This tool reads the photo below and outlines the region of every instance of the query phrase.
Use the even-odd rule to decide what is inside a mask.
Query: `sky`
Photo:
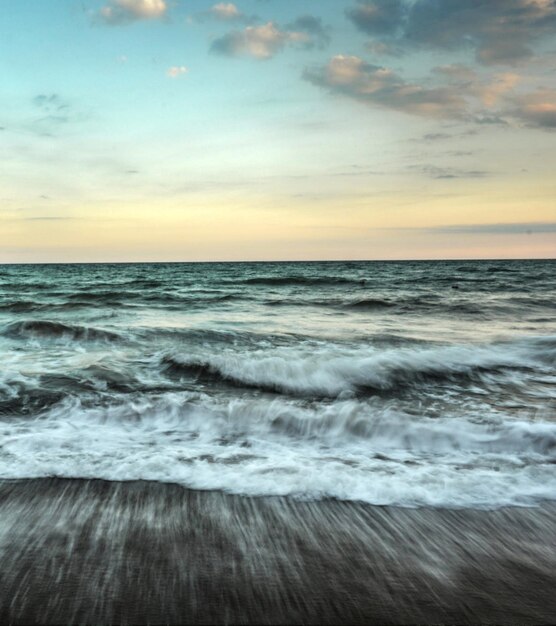
[[[494,258],[556,258],[556,0],[238,0],[234,3],[193,0],[0,0],[0,262],[65,262]]]

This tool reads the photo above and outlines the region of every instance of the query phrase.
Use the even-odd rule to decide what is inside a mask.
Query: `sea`
[[[0,265],[0,480],[49,477],[173,483],[194,490],[210,490],[251,497],[282,496],[303,501],[336,500],[405,507],[494,509],[509,506],[534,507],[556,498],[556,260],[488,261],[74,264]]]

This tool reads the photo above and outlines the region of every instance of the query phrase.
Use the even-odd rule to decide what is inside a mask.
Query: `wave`
[[[68,301],[74,300],[82,302],[88,302],[90,307],[90,303],[109,305],[118,305],[127,300],[139,299],[143,296],[143,292],[139,291],[118,291],[112,290],[96,291],[92,288],[87,291],[79,291],[67,296]]]
[[[74,300],[67,302],[53,302],[21,300],[22,301],[11,301],[0,304],[0,311],[3,311],[15,313],[31,313],[40,311],[45,312],[67,311],[80,309],[91,306],[90,302]]]
[[[435,294],[413,296],[405,298],[385,299],[365,299],[344,302],[341,306],[350,309],[372,310],[383,309],[394,309],[394,312],[407,313],[418,313],[429,312],[435,314],[453,314],[484,315],[493,314],[497,315],[522,309],[523,306],[534,307],[556,308],[556,300],[548,298],[528,297],[515,297],[490,301],[472,299],[468,296],[455,299],[450,297],[444,298]]]
[[[343,305],[347,308],[369,310],[390,308],[395,307],[398,303],[394,301],[385,299],[375,298],[363,298],[346,303]]]
[[[266,299],[263,303],[268,306],[309,306],[365,312],[385,311],[396,314],[421,314],[425,313],[442,314],[449,314],[453,313],[471,315],[486,315],[490,312],[500,313],[504,310],[512,310],[509,306],[504,309],[502,304],[487,305],[483,302],[479,303],[465,299],[456,300],[444,299],[437,295],[429,295],[391,298],[369,297],[350,299],[333,299],[281,298]]]
[[[117,480],[150,480],[178,483],[194,489],[217,489],[250,496],[286,495],[313,499],[334,498],[403,506],[480,507],[492,508],[511,504],[532,505],[544,499],[555,499],[553,486],[556,475],[556,423],[490,419],[478,424],[464,419],[425,419],[351,400],[313,408],[282,400],[235,400],[218,402],[202,394],[172,393],[154,399],[134,396],[116,405],[89,407],[74,399],[66,400],[34,420],[32,430],[27,420],[0,420],[4,436],[0,454],[0,478],[27,478],[47,476]]]
[[[290,333],[269,333],[227,328],[223,329],[200,327],[179,327],[169,326],[167,327],[139,327],[134,330],[134,336],[140,339],[148,341],[165,340],[172,340],[193,349],[194,346],[200,344],[214,350],[228,349],[232,346],[256,346],[273,344],[277,346],[290,345],[295,341],[301,341],[303,337]],[[163,362],[167,365],[171,365],[171,358],[164,357]]]
[[[144,304],[165,306],[172,305],[208,305],[221,302],[244,299],[245,295],[238,293],[226,293],[202,295],[185,293],[181,294],[170,291],[148,292],[139,291],[135,292],[131,291],[119,292],[113,291],[101,292],[90,291],[86,293],[80,292],[68,296],[69,301],[77,301],[80,303],[86,303],[89,307],[91,302],[111,306],[125,306],[130,303],[137,304]]]
[[[523,307],[556,308],[556,300],[549,298],[517,297],[489,302],[478,302],[467,299],[451,300],[432,294],[427,296],[395,297],[366,297],[346,299],[338,298],[325,299],[296,297],[260,300],[265,306],[280,307],[319,307],[359,312],[387,312],[395,314],[421,314],[425,313],[442,314],[488,315],[514,311]],[[66,298],[58,301],[40,300],[8,300],[0,303],[0,312],[15,313],[52,312],[77,310],[89,307],[93,303],[111,307],[135,307],[143,305],[178,310],[184,307],[201,307],[230,302],[257,301],[257,296],[238,292],[228,293],[211,290],[202,290],[192,293],[97,292],[68,294],[61,292],[55,294]]]
[[[331,308],[341,308],[352,309],[369,310],[386,309],[396,307],[398,303],[392,300],[377,298],[366,298],[348,301],[339,299],[329,299],[325,300],[319,299],[287,298],[276,298],[265,300],[264,304],[268,306],[313,306]]]
[[[222,281],[225,282],[232,282],[236,284],[240,283],[250,285],[265,285],[269,286],[292,285],[334,285],[363,284],[367,281],[363,279],[355,279],[338,276],[262,276],[258,277],[245,278],[235,281]]]
[[[171,354],[164,356],[163,365],[190,375],[211,376],[239,386],[253,387],[272,392],[320,397],[338,397],[368,391],[389,391],[432,380],[453,381],[480,379],[484,375],[515,371],[533,370],[556,362],[556,339],[549,338],[514,343],[477,346],[409,347],[386,349],[373,348],[352,350],[339,347],[320,348],[310,347],[286,347],[269,350],[260,349],[242,352],[227,349],[217,354],[183,355]]]
[[[26,338],[30,337],[51,338],[68,338],[76,340],[109,340],[109,341],[121,339],[121,336],[115,332],[97,328],[46,320],[27,320],[8,324],[3,330],[1,334],[11,338]]]
[[[27,300],[14,300],[0,303],[0,310],[4,311],[17,313],[37,311],[49,306],[48,304],[42,302],[38,302]]]
[[[556,296],[551,298],[549,297],[540,297],[530,295],[532,296],[516,296],[508,298],[507,302],[514,305],[530,307],[531,306],[556,309]]]

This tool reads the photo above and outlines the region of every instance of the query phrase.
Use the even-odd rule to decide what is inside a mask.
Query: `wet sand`
[[[556,622],[556,506],[548,505],[535,509],[511,508],[494,511],[405,509],[333,501],[301,502],[279,498],[245,498],[214,492],[191,491],[175,485],[143,482],[115,483],[93,480],[41,479],[0,483],[0,623],[152,623],[239,624],[436,623],[546,624]]]

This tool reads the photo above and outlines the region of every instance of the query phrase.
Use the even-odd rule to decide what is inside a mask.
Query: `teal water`
[[[556,496],[556,261],[382,262],[65,265],[0,265],[0,478],[55,476],[174,482],[196,489],[216,489],[247,495],[285,495],[309,499],[332,498],[407,506],[496,507],[504,505],[533,505]]]

